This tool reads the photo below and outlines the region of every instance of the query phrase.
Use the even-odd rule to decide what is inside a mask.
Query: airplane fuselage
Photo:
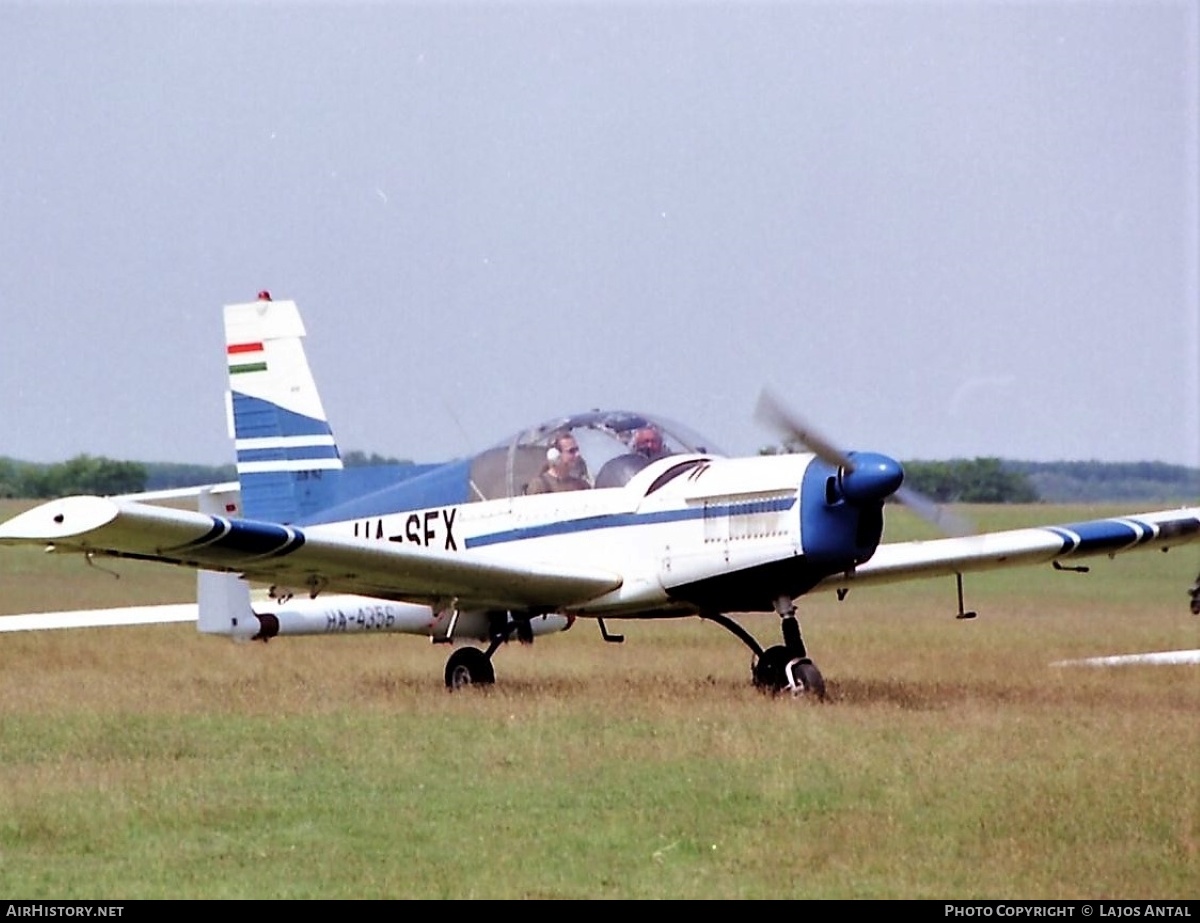
[[[786,577],[787,564],[798,565],[805,556],[801,487],[815,457],[805,454],[726,459],[703,456],[671,456],[652,463],[622,487],[525,496],[404,511],[306,527],[306,532],[408,544],[513,565],[531,562],[567,566],[583,562],[621,577],[618,588],[567,608],[574,615],[690,614],[705,606],[688,589],[717,576],[764,574],[762,591],[747,594],[741,609],[770,609],[771,601],[798,582],[810,584],[831,572],[827,555],[810,576],[794,565]],[[854,549],[838,557],[834,571],[854,562]],[[781,572],[770,578],[770,568]]]

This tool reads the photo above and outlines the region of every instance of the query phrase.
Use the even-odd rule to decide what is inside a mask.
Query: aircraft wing
[[[1154,547],[1165,548],[1200,540],[1200,508],[1185,508],[1053,526],[1034,527],[953,538],[880,544],[872,558],[851,573],[835,575],[822,582],[823,588],[839,588],[1023,565],[1052,562]]]
[[[592,568],[510,564],[389,541],[333,535],[318,528],[304,528],[217,516],[106,498],[80,496],[50,501],[0,524],[0,544],[52,545],[56,550],[156,561],[200,569],[239,573],[252,580],[274,583],[297,591],[337,591],[399,601],[445,603],[482,608],[555,610],[578,604],[621,586],[620,575]]]
[[[197,621],[198,606],[194,603],[185,603],[102,609],[49,612],[0,616],[0,632],[31,631],[135,625],[147,625]]]

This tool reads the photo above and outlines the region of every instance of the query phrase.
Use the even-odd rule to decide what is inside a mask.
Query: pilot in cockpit
[[[554,437],[547,452],[547,461],[542,471],[525,486],[525,494],[535,494],[590,489],[591,485],[587,479],[587,465],[581,454],[576,438],[571,433],[559,433]]]

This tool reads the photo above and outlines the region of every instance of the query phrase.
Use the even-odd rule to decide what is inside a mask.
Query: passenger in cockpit
[[[624,437],[629,453],[613,457],[601,467],[595,479],[595,486],[599,488],[620,487],[628,483],[633,476],[654,461],[672,454],[665,446],[661,430],[653,423],[645,422]]]
[[[664,457],[670,453],[665,449],[662,434],[655,425],[649,423],[636,430],[630,444],[632,452],[651,461]]]
[[[529,495],[556,492],[588,489],[592,486],[587,479],[587,465],[582,457],[575,437],[569,433],[561,433],[555,436],[547,452],[547,463],[541,472],[525,486],[524,492]]]

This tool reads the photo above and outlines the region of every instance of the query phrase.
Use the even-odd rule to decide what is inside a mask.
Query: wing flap
[[[474,555],[330,534],[324,530],[237,519],[97,497],[69,497],[43,504],[0,525],[0,544],[46,544],[58,551],[80,552],[156,561],[194,568],[240,573],[253,580],[284,584],[297,590],[336,591],[409,602],[457,601],[461,605],[500,608],[553,610],[581,603],[621,586],[621,576],[601,569],[524,564],[519,566]]]

